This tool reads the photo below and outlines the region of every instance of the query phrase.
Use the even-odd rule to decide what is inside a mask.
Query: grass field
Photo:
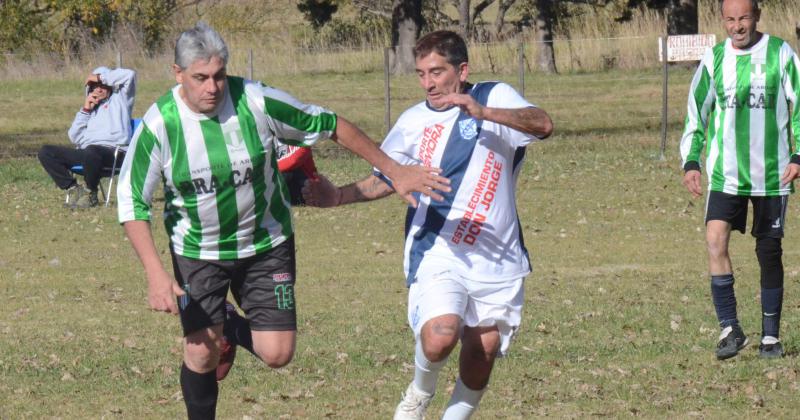
[[[498,362],[490,387],[475,418],[696,417],[795,417],[798,410],[798,293],[800,257],[792,245],[799,239],[800,218],[791,203],[785,249],[786,285],[782,336],[789,355],[780,361],[761,361],[753,345],[732,361],[717,362],[712,355],[718,331],[710,300],[702,226],[703,200],[692,200],[680,185],[681,172],[676,151],[690,72],[676,67],[673,71],[667,161],[658,160],[661,85],[658,72],[615,72],[526,79],[526,97],[551,112],[557,126],[553,139],[530,146],[518,187],[520,217],[535,271],[527,280],[523,326],[508,358]],[[0,312],[0,418],[181,418],[185,413],[177,377],[181,358],[178,318],[148,311],[143,273],[110,208],[73,212],[61,208],[62,196],[33,157],[5,158],[0,161],[0,286],[5,301]],[[387,419],[412,375],[412,338],[405,320],[405,291],[401,266],[403,203],[394,198],[378,202],[328,210],[298,208],[293,211],[297,230],[299,339],[295,360],[286,368],[271,372],[242,351],[229,377],[221,384],[220,419],[293,418]],[[0,81],[4,99],[0,104],[0,148],[7,157],[48,142],[63,142],[80,94],[72,82],[33,83]],[[383,132],[381,74],[322,74],[265,81],[304,99],[332,107],[379,139]],[[754,342],[760,333],[757,265],[750,237],[735,234],[732,244],[741,321]],[[369,167],[326,144],[317,166],[339,183],[366,175]],[[439,417],[455,378],[455,360],[450,360],[442,375],[430,418]],[[421,98],[411,78],[395,81],[393,109],[398,111]],[[168,80],[141,84],[136,107],[137,116],[172,83]],[[155,237],[166,262],[169,257],[159,215],[154,222]]]

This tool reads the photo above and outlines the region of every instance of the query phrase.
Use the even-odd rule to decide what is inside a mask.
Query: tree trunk
[[[668,18],[667,27],[667,31],[668,35],[673,35],[698,34],[698,15],[697,0],[669,0],[667,14]]]
[[[515,2],[515,0],[501,0],[498,5],[498,10],[496,18],[494,24],[494,35],[495,39],[501,39],[504,23],[504,19],[505,15],[508,10]]]
[[[392,72],[395,74],[408,74],[414,71],[415,67],[415,60],[413,56],[413,48],[418,38],[423,21],[422,14],[422,0],[394,0],[392,14],[392,49],[393,53],[392,60]]]
[[[470,9],[470,0],[460,0],[458,4],[459,21],[459,25],[462,37],[466,40],[465,41],[470,39],[471,30]]]
[[[555,16],[554,11],[553,0],[536,0],[537,10],[537,15],[535,19],[535,35],[539,53],[538,52],[537,63],[539,69],[546,73],[551,74],[557,73],[553,43],[553,21]]]

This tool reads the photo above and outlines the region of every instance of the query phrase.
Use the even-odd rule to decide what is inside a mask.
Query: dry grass
[[[519,215],[535,272],[527,279],[522,330],[507,359],[500,360],[476,419],[587,418],[596,417],[689,418],[794,418],[798,411],[798,287],[800,283],[800,252],[785,246],[786,286],[782,338],[789,355],[782,360],[760,361],[752,344],[737,358],[720,363],[712,357],[717,330],[706,273],[702,226],[703,200],[692,200],[680,184],[681,173],[676,151],[690,71],[677,67],[671,76],[670,139],[666,162],[657,160],[660,73],[624,71],[554,76],[529,75],[527,97],[551,113],[557,129],[552,139],[529,146],[518,186]],[[180,335],[177,318],[147,311],[143,271],[116,221],[114,208],[72,213],[59,207],[63,198],[36,161],[32,158],[0,160],[0,285],[5,303],[0,312],[0,418],[182,418],[185,414],[179,391]],[[413,372],[413,342],[405,321],[405,290],[401,267],[403,203],[393,198],[373,203],[326,210],[302,208],[292,210],[297,227],[299,336],[295,360],[281,371],[268,370],[243,351],[221,389],[219,418],[346,419],[388,418]],[[325,74],[274,77],[270,81],[303,99],[325,104],[380,137],[381,74]],[[742,322],[752,341],[759,335],[758,266],[750,236],[734,234],[731,243]],[[60,92],[61,100],[35,94],[24,116],[49,106],[56,118],[69,97],[71,82],[46,84],[1,82],[0,90],[14,92],[10,108],[0,108],[0,115],[14,115],[26,91]],[[332,152],[318,155],[318,168],[340,184],[369,174],[368,164]],[[453,357],[444,369],[429,417],[440,416],[458,368]],[[397,111],[421,98],[413,77],[397,79]],[[166,89],[169,81],[143,83],[139,106],[144,108]],[[800,240],[800,216],[790,210],[786,244]],[[160,216],[156,215],[153,231],[165,262],[169,256]],[[29,134],[34,124],[17,128]],[[0,131],[10,122],[0,119]]]

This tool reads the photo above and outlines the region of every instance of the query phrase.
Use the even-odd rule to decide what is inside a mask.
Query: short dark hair
[[[754,12],[755,11],[759,10],[758,0],[750,0],[751,6]],[[720,15],[722,12],[722,7],[725,0],[719,0],[719,4]]]
[[[468,62],[467,46],[463,38],[458,34],[452,31],[444,30],[439,30],[427,34],[418,40],[413,50],[415,59],[423,58],[434,52],[444,57],[447,62],[455,67],[459,66],[462,63]]]

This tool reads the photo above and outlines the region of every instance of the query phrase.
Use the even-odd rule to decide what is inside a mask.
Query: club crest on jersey
[[[759,64],[751,64],[751,84],[757,81],[760,82],[764,82],[766,78],[766,74],[764,71],[762,64],[758,63]]]
[[[226,144],[233,149],[243,149],[245,146],[244,142],[244,138],[240,129],[237,122],[237,124],[228,124],[222,125],[223,138]]]
[[[459,120],[459,129],[461,137],[466,140],[473,140],[477,136],[478,132],[477,123],[474,118],[467,118],[469,119]]]

